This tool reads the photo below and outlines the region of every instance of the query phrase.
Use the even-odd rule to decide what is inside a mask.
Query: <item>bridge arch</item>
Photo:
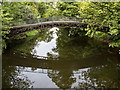
[[[89,23],[84,22],[83,24],[82,20],[88,19],[86,18],[80,18],[74,17],[60,16],[54,16],[56,17],[43,18],[39,19],[38,22],[39,23],[31,24],[16,26],[14,26],[10,29],[11,31],[9,35],[10,36],[18,35],[32,30],[35,29],[41,29],[41,30],[45,28],[58,27],[81,27],[86,28],[88,24]],[[102,28],[104,29],[103,30],[109,27],[106,26]],[[95,27],[99,27],[101,25],[95,25]]]

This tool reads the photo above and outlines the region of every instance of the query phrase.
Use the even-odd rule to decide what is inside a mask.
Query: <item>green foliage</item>
[[[2,24],[2,39],[3,37],[2,43],[2,47],[5,48],[6,48],[6,40],[10,38],[6,37],[8,36],[6,35],[10,33],[10,29],[12,26],[21,25],[32,23],[38,22],[39,18],[41,17],[39,13],[38,14],[38,9],[35,7],[38,5],[39,7],[39,3],[36,5],[34,2],[3,2],[2,6],[1,4],[2,10],[1,9]]]
[[[120,39],[119,41],[120,35],[120,3],[118,2],[46,2],[48,3],[40,2],[36,2],[38,3],[32,2],[3,2],[2,6],[1,4],[2,10],[1,10],[2,24],[2,33],[3,41],[2,39],[3,45],[2,47],[6,47],[6,40],[9,39],[6,35],[9,34],[10,30],[9,30],[12,26],[26,24],[40,22],[39,20],[40,18],[56,16],[72,16],[77,17],[88,18],[83,20],[83,22],[89,23],[86,29],[84,30],[87,32],[86,35],[92,38],[93,37],[99,39],[103,39],[110,40],[109,46],[116,47],[120,47]],[[110,28],[109,31],[105,30],[103,30],[107,32],[108,33],[98,32],[96,27],[93,26],[96,25],[100,25],[99,29],[103,29],[103,26],[107,26]],[[72,33],[73,34],[77,32],[79,34],[80,32],[73,30]]]
[[[57,6],[59,13],[59,15],[66,16],[77,16],[75,17],[79,16],[79,11],[78,13],[79,8],[78,7],[79,3],[73,2],[59,2],[58,1]]]
[[[89,3],[87,2],[82,2],[78,5],[80,5],[79,8],[79,12],[81,16],[82,17],[87,18],[89,18],[83,21],[89,23],[87,28],[86,29],[87,32],[86,35],[90,35],[88,36],[93,37],[96,31],[96,28],[94,28],[95,23],[96,24],[101,26],[98,28],[103,28],[103,26],[107,26],[111,29],[108,31],[107,30],[107,34],[110,36],[108,36],[110,41],[109,46],[116,47],[120,47],[120,40],[119,42],[120,34],[120,10],[119,12],[120,7],[120,3],[118,2],[105,2],[107,3],[101,2],[93,2],[95,3],[91,2]],[[105,35],[105,34],[101,32],[101,36],[99,37],[98,35],[98,38],[102,38],[100,37]],[[104,31],[106,31],[105,29]]]
[[[46,3],[47,8],[45,13],[44,16],[45,17],[46,17],[59,16],[59,12],[57,8],[56,7],[56,3],[52,2],[48,2],[50,3]]]
[[[7,33],[8,35],[10,31],[8,30],[11,28],[11,24],[13,19],[10,14],[10,13],[7,12],[7,9],[9,12],[9,7],[7,7],[7,3],[4,3],[4,7],[2,4],[1,8],[2,7],[1,11],[2,23],[2,38],[3,36],[2,43],[2,47],[3,47],[7,48],[6,47],[5,39],[9,39],[8,38],[6,35]]]
[[[36,7],[38,11],[38,13],[42,16],[40,17],[44,17],[44,15],[47,11],[47,5],[45,5],[45,2],[38,2],[37,4],[36,2]]]
[[[27,32],[26,35],[30,36],[34,36],[34,35],[38,34],[38,30],[34,30],[34,31]]]

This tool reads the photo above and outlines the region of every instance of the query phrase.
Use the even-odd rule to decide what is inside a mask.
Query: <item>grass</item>
[[[12,38],[16,39],[24,39],[25,38],[34,36],[38,34],[41,30],[34,30],[27,32],[23,34],[15,36],[15,37]]]
[[[26,33],[27,36],[32,36],[36,35],[41,31],[35,30],[31,31]]]

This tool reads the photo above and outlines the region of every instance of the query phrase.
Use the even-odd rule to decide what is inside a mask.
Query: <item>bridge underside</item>
[[[9,37],[16,36],[14,35],[19,35],[32,30],[37,29],[41,29],[42,30],[46,28],[59,27],[65,27],[63,28],[72,27],[79,27],[86,28],[88,24],[86,23],[84,23],[76,21],[51,21],[49,22],[45,22],[33,24],[30,24],[18,26],[13,26],[13,28],[11,28],[11,33],[10,31]],[[103,29],[101,30],[98,29],[100,28],[96,29],[103,32],[106,32],[106,29],[108,29],[108,27],[103,27]],[[99,27],[99,25],[95,25],[95,27]]]

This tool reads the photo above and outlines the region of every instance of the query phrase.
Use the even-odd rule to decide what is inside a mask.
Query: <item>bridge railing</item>
[[[75,21],[82,22],[83,19],[86,19],[84,18],[80,18],[67,16],[52,16],[54,17],[42,18],[30,19],[23,21],[16,22],[13,26],[23,25],[28,24],[32,24],[39,23],[53,21],[51,22],[56,21]]]

